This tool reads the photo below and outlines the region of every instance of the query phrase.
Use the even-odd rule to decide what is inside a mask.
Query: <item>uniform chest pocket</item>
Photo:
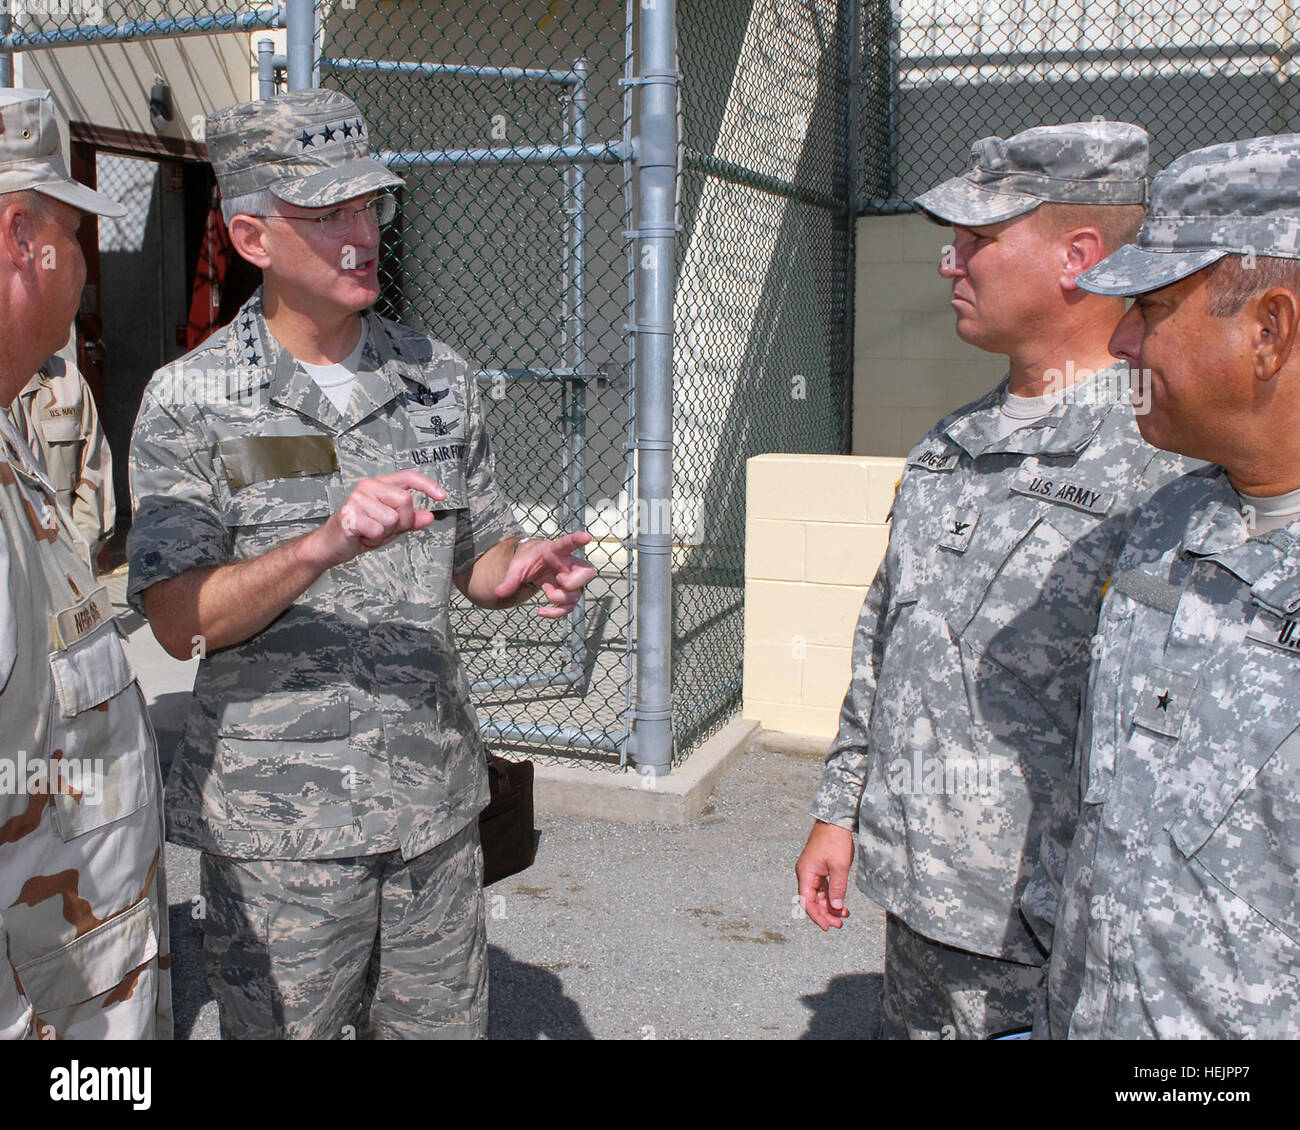
[[[1300,793],[1300,730],[1293,730],[1276,748],[1267,736],[1260,742],[1247,737],[1240,747],[1241,757],[1232,770],[1193,787],[1185,812],[1168,828],[1175,847],[1186,859],[1193,860],[1229,890],[1300,946],[1300,901],[1295,896],[1300,877],[1300,807],[1295,802]]]
[[[992,574],[966,624],[954,624],[973,651],[1004,668],[1032,689],[1041,690],[1060,678],[1075,679],[1090,655],[1086,647],[1095,630],[1105,571],[1079,540],[1068,536],[1041,517],[994,562]]]
[[[49,656],[55,691],[48,749],[48,783],[55,823],[64,841],[132,814],[151,800],[156,754],[143,698],[124,652],[114,623],[107,622],[90,635]]]
[[[278,831],[345,826],[353,822],[352,794],[362,785],[366,754],[352,749],[348,692],[340,689],[311,692],[270,692],[250,700],[227,702],[221,711],[216,768],[228,813],[233,822],[263,824]]]
[[[73,415],[64,417],[55,417],[42,420],[42,432],[46,441],[50,443],[76,443],[81,437],[79,419]]]
[[[264,480],[246,486],[232,494],[223,514],[224,523],[233,530],[236,557],[245,559],[263,553],[286,540],[320,526],[333,512],[328,478],[287,477]]]

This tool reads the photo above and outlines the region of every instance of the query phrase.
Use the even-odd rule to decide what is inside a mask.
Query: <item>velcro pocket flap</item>
[[[132,682],[134,675],[113,622],[104,622],[95,633],[50,656],[50,666],[60,711],[66,717],[73,717],[116,696]]]
[[[333,473],[339,466],[334,440],[328,435],[309,435],[248,437],[220,440],[219,448],[230,490],[237,491],[257,482],[279,478],[291,478]]]

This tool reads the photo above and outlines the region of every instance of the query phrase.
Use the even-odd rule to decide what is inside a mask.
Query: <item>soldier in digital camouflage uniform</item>
[[[10,406],[10,416],[19,433],[40,460],[65,509],[90,548],[92,564],[113,531],[116,515],[110,449],[96,410],[92,393],[75,362],[75,342],[44,362]]]
[[[173,656],[201,654],[194,699],[168,783],[169,837],[200,850],[206,962],[225,1037],[480,1036],[487,1030],[486,954],[477,817],[489,795],[483,747],[447,616],[452,583],[483,607],[506,607],[545,591],[544,616],[565,616],[594,571],[573,554],[589,535],[521,541],[510,506],[497,489],[473,372],[450,347],[374,314],[380,229],[396,203],[379,193],[402,182],[370,156],[366,125],[352,101],[334,91],[312,90],[226,108],[207,119],[206,136],[235,250],[263,271],[264,284],[223,331],[153,377],[133,433],[129,597]]]
[[[1139,296],[1111,339],[1114,352],[1151,375],[1151,410],[1139,423],[1151,443],[1213,463],[1164,488],[1142,508],[1106,591],[1080,731],[1078,776],[1081,810],[1063,874],[1046,995],[1034,1034],[1078,1038],[1300,1037],[1300,453],[1300,133],[1217,145],[1187,154],[1154,179],[1150,215],[1136,240],[1079,279],[1082,286],[1101,295]],[[1042,904],[1047,936],[1062,874],[1059,858],[1045,856],[1026,907]]]
[[[0,1038],[169,1038],[171,1033],[161,782],[145,702],[124,654],[107,591],[93,580],[87,549],[32,452],[8,418],[7,409],[37,366],[66,340],[86,273],[75,232],[85,212],[121,217],[126,209],[65,176],[52,97],[48,91],[0,91],[0,524],[0,886]]]
[[[974,144],[971,170],[918,198],[920,209],[955,228],[939,272],[951,281],[959,337],[1010,359],[1009,376],[991,392],[941,420],[910,453],[896,493],[888,551],[867,596],[855,635],[852,680],[812,813],[818,820],[796,867],[802,904],[820,927],[839,926],[857,831],[860,889],[887,910],[883,1022],[890,1037],[980,1038],[1030,1027],[1044,956],[1022,922],[1018,904],[1069,760],[1101,592],[1133,507],[1180,471],[1179,461],[1144,444],[1136,428],[1126,372],[1105,348],[1124,303],[1078,292],[1073,279],[1130,236],[1144,213],[1148,149],[1146,132],[1122,122],[1091,122],[1039,128]]]

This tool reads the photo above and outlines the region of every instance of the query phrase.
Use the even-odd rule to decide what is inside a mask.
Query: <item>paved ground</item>
[[[833,1038],[874,1036],[878,1028],[884,916],[851,890],[852,919],[846,929],[824,935],[797,912],[792,867],[810,823],[806,814],[820,771],[819,762],[755,750],[722,779],[706,811],[688,826],[636,825],[539,813],[538,860],[529,871],[488,889],[492,1037],[506,1039]],[[202,972],[200,922],[191,915],[198,885],[196,853],[168,845],[167,855],[177,1039],[216,1039],[218,1018]],[[164,655],[139,617],[129,614],[129,652],[146,691],[166,761],[183,721],[195,663],[180,664]],[[120,601],[125,578],[110,577],[110,592]]]

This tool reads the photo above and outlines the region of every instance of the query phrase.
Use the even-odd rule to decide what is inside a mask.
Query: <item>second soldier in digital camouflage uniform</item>
[[[1033,128],[1007,139],[988,137],[973,145],[971,170],[920,197],[917,206],[955,229],[939,271],[952,281],[958,335],[970,344],[1009,356],[1009,378],[982,398],[942,419],[911,452],[894,501],[888,550],[865,602],[854,640],[853,677],[812,813],[818,820],[796,867],[802,904],[822,929],[839,924],[857,830],[860,889],[886,909],[884,1032],[891,1037],[978,1038],[1030,1027],[1044,956],[1020,917],[1019,900],[1066,775],[1102,589],[1134,507],[1181,470],[1180,461],[1143,443],[1128,398],[1127,366],[1117,365],[1105,346],[1123,311],[1123,302],[1085,295],[1074,280],[1137,230],[1146,198],[1147,134],[1136,126],[1112,121]]]
[[[1298,1038],[1300,1028],[1300,496],[1300,134],[1220,144],[1179,157],[1153,183],[1150,215],[1137,240],[1079,279],[1082,286],[1104,295],[1139,296],[1111,339],[1114,351],[1151,375],[1151,410],[1139,423],[1151,443],[1214,463],[1164,488],[1143,508],[1119,559],[1101,611],[1098,654],[1090,675],[1079,746],[1079,820],[1063,875],[1052,857],[1033,882],[1062,881],[1045,1004],[1034,1034],[1078,1038]]]
[[[205,958],[225,1037],[480,1036],[487,1032],[486,951],[477,816],[489,797],[484,752],[447,615],[453,581],[475,604],[503,608],[545,591],[544,616],[565,616],[594,571],[572,553],[590,538],[584,533],[520,542],[510,506],[497,489],[473,372],[448,346],[366,311],[377,299],[380,226],[392,217],[399,178],[370,157],[366,125],[353,102],[335,91],[312,90],[227,108],[208,118],[206,136],[235,250],[263,271],[264,284],[226,329],[153,378],[133,433],[129,596],[171,655],[201,654],[194,700],[167,785],[169,837],[200,850]]]

